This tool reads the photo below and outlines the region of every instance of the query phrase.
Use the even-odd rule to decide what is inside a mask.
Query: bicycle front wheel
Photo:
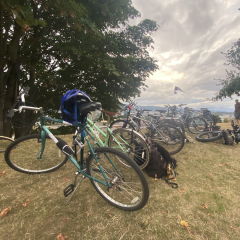
[[[207,127],[207,123],[203,118],[199,117],[193,117],[192,120],[191,118],[187,124],[187,127],[190,132],[194,134],[198,134],[198,133],[206,131]]]
[[[158,143],[162,146],[168,151],[170,155],[178,153],[183,148],[184,144],[184,136],[179,128],[176,127],[172,125],[161,125],[151,131],[151,140]]]
[[[93,177],[103,182],[107,180],[110,186],[106,186],[91,179],[90,180],[93,186],[96,190],[107,202],[116,207],[124,210],[131,211],[135,211],[140,209],[144,207],[148,201],[149,195],[149,190],[147,181],[143,173],[134,161],[125,154],[115,149],[103,147],[95,149],[95,156],[97,157],[100,164],[96,162],[92,154],[87,158],[87,164],[88,174]],[[100,170],[101,165],[105,178]]]
[[[202,142],[210,142],[218,140],[222,138],[222,136],[221,131],[209,131],[201,133],[196,136],[196,140]]]
[[[0,136],[0,153],[6,152],[5,151],[10,144],[14,141],[12,138],[9,138],[4,136]]]
[[[162,120],[160,120],[157,125],[158,126],[160,127],[162,125],[172,125],[178,128],[182,133],[184,137],[185,135],[185,129],[184,125],[180,120],[176,120],[170,119],[171,120],[164,119]]]
[[[128,129],[127,129],[120,128],[113,131],[112,132],[109,137],[108,144],[109,147],[114,148],[127,154],[132,160],[136,162],[141,169],[145,168],[148,165],[150,154],[149,146],[148,145],[142,136],[142,135],[135,131]]]
[[[57,148],[56,144],[46,135],[46,139],[45,148],[41,159],[38,159],[40,153],[42,148],[41,138],[39,134],[34,134],[32,135],[24,136],[11,143],[6,150],[5,155],[5,160],[8,165],[13,169],[20,172],[30,174],[37,174],[50,172],[55,170],[59,168],[67,162],[66,154],[63,154],[61,150]]]

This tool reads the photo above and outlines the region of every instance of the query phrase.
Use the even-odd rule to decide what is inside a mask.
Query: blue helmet
[[[63,120],[66,121],[70,123],[75,123],[80,122],[84,123],[86,119],[87,115],[81,115],[79,110],[81,106],[82,103],[91,102],[91,100],[89,96],[84,92],[76,89],[72,90],[68,90],[63,96],[61,100],[60,107],[62,115]]]

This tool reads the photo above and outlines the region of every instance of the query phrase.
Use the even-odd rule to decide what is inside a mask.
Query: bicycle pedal
[[[74,184],[71,184],[63,190],[65,198],[66,197],[68,197],[74,190]]]

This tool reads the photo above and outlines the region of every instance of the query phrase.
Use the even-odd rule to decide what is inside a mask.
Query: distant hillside
[[[221,112],[217,111],[213,111],[211,112],[215,115],[233,115],[233,112]]]
[[[224,115],[233,114],[233,112],[222,111],[218,110],[213,110],[209,109],[213,114],[218,115]],[[156,106],[139,106],[143,109],[147,109],[153,111],[162,109],[166,109],[167,108]]]

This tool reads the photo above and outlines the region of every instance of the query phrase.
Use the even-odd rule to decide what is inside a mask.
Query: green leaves
[[[150,35],[159,28],[157,23],[148,19],[144,20],[136,26],[131,26],[127,23],[129,18],[139,17],[140,13],[133,7],[130,0],[77,0],[73,1],[59,0],[40,1],[36,0],[3,0],[4,11],[11,20],[11,27],[7,28],[7,17],[4,16],[3,26],[1,30],[3,35],[5,29],[9,29],[6,34],[6,48],[3,53],[3,57],[6,61],[4,75],[4,90],[6,94],[14,94],[13,86],[17,87],[16,83],[21,87],[31,86],[29,100],[37,106],[43,106],[46,114],[54,116],[59,108],[60,98],[66,90],[76,88],[87,92],[93,100],[101,101],[104,109],[112,111],[119,107],[119,100],[125,100],[140,94],[140,89],[149,75],[158,68],[154,59],[150,57],[147,48],[153,45],[153,40]],[[4,111],[8,110],[16,96],[6,95],[8,101],[2,100],[5,104]],[[11,57],[8,55],[11,49]],[[7,59],[15,59],[10,61]]]
[[[231,65],[237,69],[236,71],[230,71],[226,70],[226,79],[222,80],[219,80],[219,82],[217,85],[222,87],[221,89],[216,95],[213,99],[216,100],[222,100],[223,98],[230,97],[234,94],[238,96],[240,96],[240,47],[240,38],[238,41],[234,43],[230,50],[227,51],[227,53],[222,53],[224,54],[226,58],[228,63],[225,65]]]

